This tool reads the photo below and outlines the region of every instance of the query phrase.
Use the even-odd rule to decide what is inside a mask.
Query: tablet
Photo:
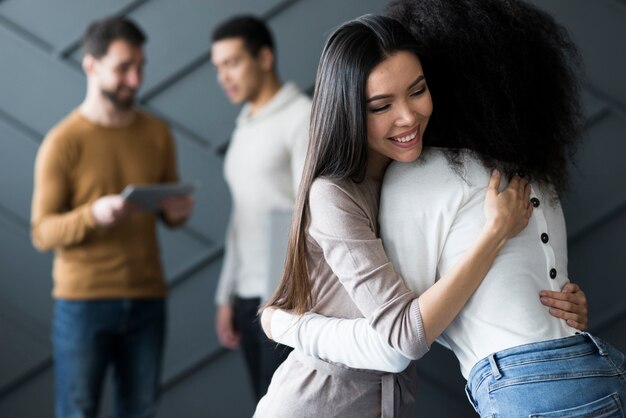
[[[135,185],[128,185],[121,193],[122,198],[140,206],[143,211],[150,211],[155,212],[160,210],[159,205],[163,199],[174,196],[181,196],[190,194],[198,187],[198,183],[167,183],[157,184]]]

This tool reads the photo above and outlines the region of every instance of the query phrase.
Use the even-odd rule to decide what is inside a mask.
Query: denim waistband
[[[496,380],[501,378],[502,369],[516,365],[549,360],[555,356],[561,358],[569,356],[573,357],[593,353],[598,353],[599,355],[606,356],[608,351],[603,341],[584,331],[573,336],[522,345],[514,347],[494,353],[479,361],[473,366],[468,377],[468,386],[472,386],[478,383],[487,374],[492,374]]]

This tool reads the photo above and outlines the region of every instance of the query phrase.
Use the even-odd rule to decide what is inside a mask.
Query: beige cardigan
[[[419,358],[429,349],[425,338],[416,294],[407,288],[388,260],[378,233],[377,221],[380,183],[367,179],[361,183],[316,178],[311,189],[307,249],[307,262],[312,283],[313,301],[312,311],[324,315],[345,318],[366,317],[373,328],[386,339],[389,344],[408,357]],[[310,358],[294,351],[275,373],[267,394],[258,404],[255,417],[348,417],[412,416],[415,386],[412,367],[397,375],[355,369]]]

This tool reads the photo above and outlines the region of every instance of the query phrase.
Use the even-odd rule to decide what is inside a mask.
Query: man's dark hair
[[[212,38],[212,42],[230,38],[243,38],[246,49],[253,57],[257,56],[259,52],[263,47],[267,47],[275,53],[273,38],[267,26],[263,21],[256,17],[251,15],[238,15],[222,23],[213,31]]]
[[[93,22],[88,26],[83,36],[82,47],[85,55],[89,54],[96,58],[100,58],[106,54],[111,43],[117,40],[122,40],[127,42],[134,47],[141,47],[146,42],[147,38],[143,31],[134,22],[127,18],[122,16],[114,16]]]
[[[579,55],[566,30],[546,13],[525,2],[516,0],[392,0],[386,13],[402,22],[415,37],[420,47],[423,67],[434,102],[434,108],[425,137],[425,144],[448,148],[448,155],[454,160],[455,149],[470,149],[477,153],[489,168],[498,167],[508,173],[520,171],[541,182],[551,184],[558,193],[565,189],[567,177],[567,165],[581,135],[583,124],[579,92]]]

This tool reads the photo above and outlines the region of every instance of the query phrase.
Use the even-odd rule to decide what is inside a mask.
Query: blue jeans
[[[468,398],[478,413],[483,417],[623,417],[626,400],[626,367],[624,354],[605,342],[587,333],[582,333],[575,336],[515,347],[499,352],[479,361],[471,370],[466,387]]]
[[[155,417],[165,333],[165,302],[161,299],[91,300],[85,301],[55,300],[52,334],[54,352],[56,395],[56,414],[58,418],[74,418],[97,417],[99,402],[107,367],[113,365],[115,388],[115,416],[121,418]]]

